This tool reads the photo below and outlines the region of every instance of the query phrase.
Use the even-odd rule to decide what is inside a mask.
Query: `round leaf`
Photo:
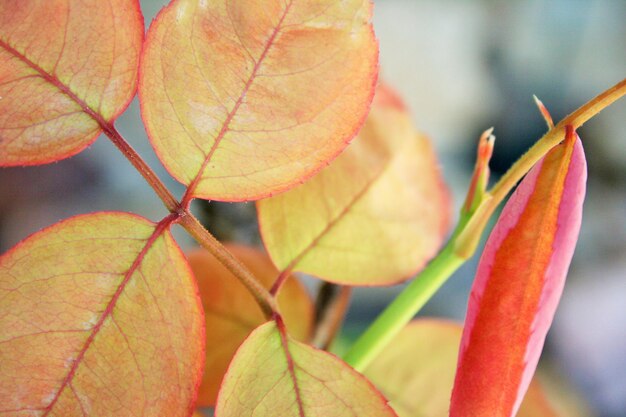
[[[205,314],[206,340],[206,357],[204,373],[198,396],[198,406],[213,406],[223,377],[229,364],[237,349],[252,330],[266,321],[263,312],[247,289],[214,257],[205,250],[199,249],[189,254],[188,259],[198,283]],[[313,305],[303,285],[293,276],[285,282],[278,295],[278,304],[290,333],[298,340],[305,340],[310,336],[313,319]],[[226,245],[227,249],[241,261],[254,275],[257,279],[269,289],[278,276],[278,272],[266,254],[256,249],[240,245]]]
[[[372,5],[369,0],[315,0],[293,1],[273,0],[260,2],[256,0],[175,0],[159,14],[149,30],[142,60],[139,91],[143,116],[152,144],[166,167],[174,177],[189,187],[187,196],[219,200],[237,201],[259,198],[284,190],[309,177],[340,152],[358,131],[367,113],[377,75],[377,45],[370,21]]]
[[[358,137],[337,160],[307,183],[288,192],[259,202],[258,208],[262,237],[269,254],[279,269],[302,271],[331,281],[349,285],[387,285],[406,279],[422,267],[437,251],[449,226],[449,203],[448,192],[442,181],[435,154],[427,138],[416,132],[408,113],[398,97],[387,86],[379,86],[370,114]]]
[[[101,130],[101,124],[113,121],[126,107],[135,93],[138,61],[144,34],[143,18],[137,0],[46,0],[0,1],[0,165],[31,165],[51,162],[76,154],[95,140]]]
[[[156,225],[140,217],[122,213],[99,213],[71,218],[30,237],[0,258],[0,415],[23,416],[189,416],[191,412],[202,370],[204,333],[201,306],[193,276],[184,257],[168,231],[168,219]]]
[[[347,416],[372,417],[395,416],[387,402],[364,377],[334,356],[296,341],[287,335],[281,321],[266,323],[255,330],[248,338],[237,352],[229,368],[219,393],[216,411],[218,417],[238,417],[243,416],[266,417],[306,417]]]

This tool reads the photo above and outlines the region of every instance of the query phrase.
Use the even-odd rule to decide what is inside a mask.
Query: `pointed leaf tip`
[[[462,210],[463,214],[471,215],[478,206],[483,200],[485,196],[490,174],[489,163],[492,156],[495,142],[495,137],[492,133],[495,128],[491,127],[482,133],[479,139],[475,166],[467,196]]]
[[[468,307],[450,410],[450,417],[482,415],[509,417],[515,415],[536,367],[547,331],[552,321],[562,290],[580,228],[586,179],[586,165],[581,141],[569,126],[566,141],[552,150],[529,172],[505,207],[488,240],[479,264]]]
[[[552,118],[549,112],[541,100],[535,95],[533,95],[533,98],[542,116],[546,122],[548,126],[549,130],[550,129],[554,128],[554,123]]]

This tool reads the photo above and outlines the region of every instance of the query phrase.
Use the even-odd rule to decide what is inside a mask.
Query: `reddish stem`
[[[97,111],[92,108],[55,75],[48,72],[41,67],[36,63],[4,41],[0,40],[0,47],[4,49],[28,66],[45,80],[76,103],[88,115],[98,124],[103,131],[126,157],[152,187],[171,213],[178,212],[180,206],[177,201],[149,167],[131,146],[122,137],[111,122],[107,120]]]
[[[276,296],[282,286],[290,275],[291,273],[291,268],[288,267],[281,272],[275,281],[270,290],[270,294],[273,296]]]
[[[105,122],[100,118],[98,121],[103,131],[110,140],[116,146],[135,168],[144,178],[153,189],[157,195],[163,202],[167,209],[172,213],[177,213],[182,214],[180,204],[154,172],[134,149],[121,135],[112,124]]]
[[[244,265],[237,260],[217,239],[210,234],[192,214],[185,210],[180,220],[179,224],[202,246],[217,258],[220,263],[239,279],[242,284],[250,291],[257,301],[268,318],[278,311],[276,304],[275,299]]]
[[[349,306],[352,291],[352,287],[346,286],[341,286],[330,283],[324,283],[320,291],[318,298],[318,309],[315,327],[312,344],[317,347],[324,350],[328,350],[340,328]],[[325,290],[331,290],[330,299],[319,301],[319,297],[324,297]]]
[[[191,198],[193,187],[188,189],[183,200],[183,204],[179,203],[153,171],[115,128],[112,122],[108,121],[97,111],[92,108],[54,75],[47,72],[41,67],[0,39],[0,46],[30,67],[44,79],[80,106],[82,110],[98,124],[105,134],[145,179],[175,218],[185,220],[185,227],[199,243],[205,247],[249,289],[257,299],[265,312],[269,315],[275,310],[273,298],[248,270],[209,233],[193,216],[188,209]]]
[[[176,200],[154,172],[117,131],[112,125],[105,122],[100,124],[104,132],[145,179],[161,199],[169,211],[176,214],[180,223],[192,236],[202,246],[218,259],[252,294],[268,317],[275,311],[277,311],[273,295],[265,289],[248,269],[223,246],[209,231],[205,229],[189,210]]]

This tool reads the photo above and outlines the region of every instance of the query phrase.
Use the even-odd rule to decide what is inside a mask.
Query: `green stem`
[[[626,94],[626,78],[585,104],[564,119],[560,123],[550,130],[523,156],[519,159],[490,191],[484,195],[483,200],[473,212],[462,211],[461,217],[453,235],[444,249],[431,262],[396,298],[358,339],[343,359],[358,371],[362,371],[392,339],[414,316],[461,265],[473,255],[486,224],[498,205],[517,183],[532,167],[536,162],[563,139],[566,126],[571,125],[575,130],[602,110]]]
[[[448,244],[406,288],[402,292],[384,311],[361,336],[345,356],[344,360],[358,371],[363,371],[376,356],[390,341],[413,317],[437,291],[446,280],[466,261],[453,252],[453,245]]]
[[[467,225],[462,231],[456,240],[456,252],[464,257],[469,257],[474,253],[483,230],[489,219],[497,207],[506,196],[531,168],[549,151],[563,140],[567,126],[572,126],[575,131],[583,124],[626,94],[626,78],[612,87],[603,92],[583,105],[565,118],[552,128],[541,138],[521,157],[511,167],[492,188],[483,202],[475,211]]]

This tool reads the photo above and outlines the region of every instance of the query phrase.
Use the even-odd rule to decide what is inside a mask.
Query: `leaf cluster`
[[[218,416],[446,415],[451,391],[450,416],[511,416],[521,407],[520,415],[555,416],[538,385],[530,382],[565,279],[580,224],[586,170],[583,151],[574,129],[625,93],[624,80],[551,128],[493,189],[487,189],[492,141],[489,131],[480,141],[477,165],[460,221],[446,247],[439,250],[450,230],[450,198],[429,139],[414,127],[400,96],[378,79],[378,46],[372,26],[370,0],[242,1],[173,0],[155,19],[145,35],[139,0],[0,1],[0,165],[5,166],[41,165],[75,155],[104,133],[145,179],[170,213],[154,222],[136,214],[104,211],[70,218],[30,236],[0,257],[0,416],[190,416],[198,406],[214,406]],[[507,205],[482,257],[465,326],[430,320],[405,325],[453,271],[472,255],[488,218],[517,181],[531,171]],[[341,360],[327,351],[346,311],[351,286],[384,286],[406,281],[419,275]],[[196,218],[190,208],[192,200],[256,201],[265,251],[233,243],[221,244]],[[115,128],[115,121],[137,93],[150,142],[167,171],[186,188],[177,199]],[[310,274],[322,280],[330,296],[313,301],[295,273]],[[170,230],[178,224],[200,244],[196,250],[183,255]],[[529,385],[529,398],[520,405]]]

